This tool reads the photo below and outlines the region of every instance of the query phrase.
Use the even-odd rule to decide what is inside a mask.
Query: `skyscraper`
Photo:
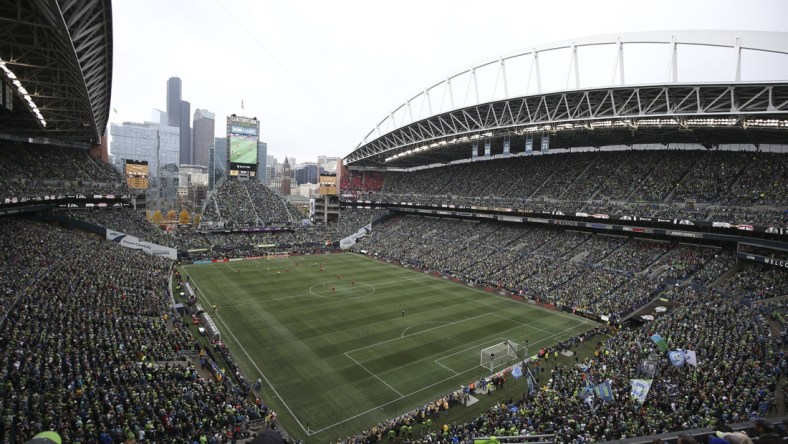
[[[216,164],[216,168],[223,171],[227,170],[228,156],[228,150],[227,139],[224,137],[219,137],[214,139],[215,154]]]
[[[181,92],[182,86],[181,79],[177,77],[171,77],[167,82],[167,105],[166,109],[167,117],[167,125],[173,127],[180,127],[180,117],[181,109],[180,105],[181,99]]]
[[[181,100],[180,129],[181,138],[180,141],[180,164],[192,164],[193,162],[192,142],[191,137],[192,136],[190,122],[190,102]]]
[[[181,94],[182,88],[182,83],[180,78],[176,77],[171,77],[167,83],[167,125],[180,128],[180,140],[179,163],[184,164],[192,164],[192,159],[191,130],[189,121],[190,115],[190,103],[182,100]]]
[[[209,160],[209,148],[214,145],[215,116],[212,112],[202,109],[197,109],[194,114],[193,121],[193,137],[192,141],[193,153],[192,163],[196,165],[208,166]]]

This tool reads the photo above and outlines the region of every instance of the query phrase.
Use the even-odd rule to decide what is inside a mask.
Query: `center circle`
[[[372,295],[375,291],[375,287],[369,284],[356,282],[354,287],[351,282],[343,281],[329,281],[316,284],[310,287],[309,291],[312,295],[323,298],[341,300],[357,299]]]

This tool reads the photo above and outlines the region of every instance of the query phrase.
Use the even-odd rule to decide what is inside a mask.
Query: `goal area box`
[[[517,354],[523,350],[521,346],[511,341],[504,341],[502,342],[482,349],[480,355],[480,366],[484,368],[493,370],[496,368],[516,362],[519,359]]]

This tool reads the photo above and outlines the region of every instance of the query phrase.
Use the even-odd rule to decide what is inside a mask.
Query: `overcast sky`
[[[233,113],[256,117],[261,121],[261,140],[268,142],[269,152],[281,160],[286,156],[315,161],[318,154],[346,156],[369,130],[393,109],[429,85],[480,62],[540,44],[601,34],[668,29],[743,29],[767,31],[788,31],[788,1],[666,1],[533,1],[405,0],[387,1],[357,0],[272,1],[266,0],[116,0],[112,2],[114,51],[112,98],[112,123],[150,121],[152,108],[166,109],[166,80],[177,75],[183,82],[183,99],[190,102],[192,114],[199,107],[216,113],[216,136],[224,137],[226,116]]]

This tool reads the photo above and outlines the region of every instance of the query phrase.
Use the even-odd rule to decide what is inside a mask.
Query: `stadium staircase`
[[[257,225],[260,226],[262,221],[259,214],[257,207],[255,205],[247,186],[246,186],[246,182],[242,183],[243,187],[250,205],[254,212]]]
[[[697,166],[705,159],[705,155],[700,155],[696,161],[688,168],[684,172],[681,177],[677,180],[675,185],[671,189],[669,193],[660,200],[660,202],[671,202],[672,198],[676,191],[679,184],[682,184],[689,174],[694,171]]]
[[[605,256],[601,257],[597,263],[591,265],[601,265],[602,262],[609,257],[610,257],[615,254],[618,250],[624,247],[629,242],[623,242],[615,248],[608,252]]]
[[[731,278],[744,268],[744,264],[741,262],[737,262],[737,264],[727,271],[714,281],[708,284],[707,288],[716,288],[727,293],[729,282]]]
[[[580,263],[584,262],[584,259],[590,254],[588,251],[584,251],[579,253],[573,257],[568,261],[571,263]]]
[[[631,190],[623,200],[625,202],[632,202],[632,196],[640,190],[645,183],[645,179],[651,176],[657,168],[664,160],[664,158],[660,157],[659,163],[654,165],[644,174],[639,178],[638,185]]]
[[[212,200],[212,201],[218,216],[218,220],[222,220],[221,212],[220,211],[215,193]]]
[[[556,166],[550,175],[528,196],[529,200],[530,198],[534,198],[534,196],[538,196],[539,191],[548,183],[550,182],[552,178],[562,170],[563,164],[568,161],[564,159],[562,163]],[[568,160],[569,156],[566,156]]]
[[[585,168],[580,173],[575,176],[571,183],[569,183],[557,197],[557,200],[561,202],[563,195],[567,193],[581,177],[585,176],[588,171],[598,160],[596,157],[592,162],[588,162]],[[596,188],[599,189],[599,187]]]
[[[619,171],[623,168],[627,161],[624,161],[619,163],[619,164],[615,171],[611,174],[601,183],[598,186],[594,192],[589,199],[589,201],[593,201],[597,195],[602,189],[607,182],[611,180],[613,177],[618,175]]]
[[[649,272],[649,268],[661,260],[665,255],[669,254],[672,250],[672,248],[668,248],[665,252],[656,258],[651,262],[645,266],[642,270],[636,272],[633,274],[640,276],[646,276]],[[660,266],[662,267],[658,267],[658,269],[664,267],[666,272],[668,266]]]

